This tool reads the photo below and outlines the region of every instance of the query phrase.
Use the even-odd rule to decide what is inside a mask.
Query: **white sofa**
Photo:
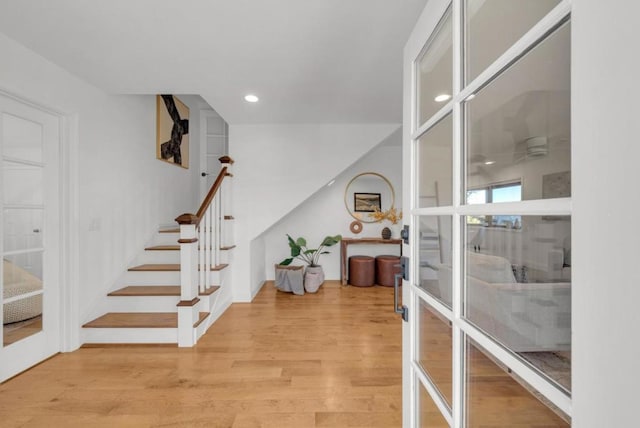
[[[548,351],[565,351],[570,349],[571,335],[571,282],[538,282],[520,283],[516,282],[511,265],[507,259],[490,255],[468,252],[467,256],[468,270],[466,294],[466,318],[510,349],[517,352]],[[451,266],[439,265],[438,278],[441,298],[446,301],[451,301]]]

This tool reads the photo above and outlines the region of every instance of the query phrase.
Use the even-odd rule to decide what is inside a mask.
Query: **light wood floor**
[[[301,296],[277,292],[268,282],[252,304],[233,304],[193,349],[165,346],[117,346],[84,348],[72,353],[59,355],[0,386],[0,425],[7,427],[352,427],[401,427],[401,320],[392,311],[393,289],[384,287],[365,288],[341,287],[338,281],[328,281],[318,293]]]
[[[233,304],[193,349],[172,346],[124,346],[88,347],[72,353],[58,355],[0,386],[0,427],[279,427],[384,427],[401,427],[401,320],[392,311],[393,289],[384,287],[365,288],[341,287],[338,281],[327,281],[317,294],[295,295],[275,291],[272,283],[267,283],[252,304]],[[565,427],[570,425],[543,405],[505,371],[476,349],[470,348],[469,427]],[[451,401],[451,333],[448,324],[425,311],[421,317],[424,333],[420,336],[425,366],[445,396]],[[421,389],[421,413],[425,418],[422,426],[443,427],[447,424]]]

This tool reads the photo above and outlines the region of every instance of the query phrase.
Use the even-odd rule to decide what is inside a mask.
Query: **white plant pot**
[[[322,266],[307,266],[304,277],[304,287],[306,292],[311,293],[316,293],[324,281],[324,274]]]

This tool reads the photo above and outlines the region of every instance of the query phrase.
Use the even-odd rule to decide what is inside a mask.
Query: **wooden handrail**
[[[180,224],[194,224],[197,228],[204,216],[204,214],[213,200],[217,192],[221,186],[224,179],[227,175],[227,171],[228,167],[224,166],[221,170],[198,210],[196,214],[186,213],[181,215],[174,220]]]
[[[204,214],[211,203],[217,192],[221,186],[226,174],[228,168],[226,166],[221,169],[219,174],[202,203],[196,214],[197,220],[196,226],[198,226],[204,215]]]

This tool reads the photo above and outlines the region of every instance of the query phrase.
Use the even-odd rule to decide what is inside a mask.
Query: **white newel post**
[[[181,291],[181,299],[177,306],[178,308],[178,347],[190,347],[194,345],[196,341],[196,334],[193,325],[198,321],[198,304],[200,300],[198,296],[198,246],[197,229],[198,217],[192,214],[184,214],[175,219],[180,225],[180,238],[178,242],[180,246],[180,251],[181,267],[180,271]]]
[[[231,215],[230,209],[232,206],[231,193],[231,179],[234,175],[229,171],[234,162],[229,156],[224,156],[218,159],[221,163],[223,168],[227,167],[226,179],[223,182],[221,187],[220,204],[221,229],[220,234],[220,246],[228,246],[233,245],[233,238],[230,232],[232,229],[229,222],[223,221],[226,215]]]

